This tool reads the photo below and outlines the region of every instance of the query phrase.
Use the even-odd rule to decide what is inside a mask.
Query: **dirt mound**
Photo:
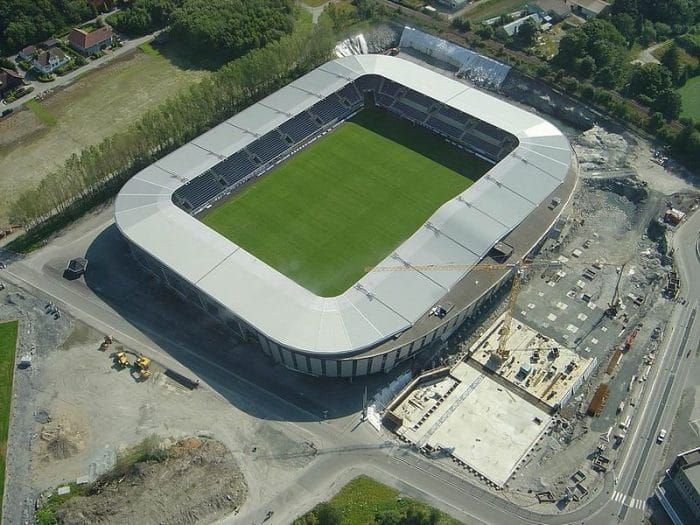
[[[73,456],[79,452],[79,448],[78,445],[65,436],[59,435],[47,443],[47,450],[52,457],[57,460],[66,459]]]
[[[71,421],[66,418],[62,418],[57,421],[49,421],[43,428],[40,434],[40,438],[44,443],[45,451],[43,455],[47,461],[56,460],[64,460],[76,455],[85,448],[83,432]]]
[[[93,484],[84,495],[76,496],[64,504],[56,513],[58,523],[70,525],[105,524],[145,524],[162,523],[180,525],[211,522],[236,511],[244,502],[247,492],[245,480],[230,452],[221,442],[209,439],[189,438],[178,442],[169,449],[167,459],[161,462],[140,462],[135,464],[122,476],[106,475]]]

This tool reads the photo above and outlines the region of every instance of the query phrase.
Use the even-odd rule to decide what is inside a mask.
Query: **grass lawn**
[[[696,120],[700,120],[700,76],[696,76],[686,82],[686,84],[676,91],[682,96],[682,109],[681,116],[692,118]]]
[[[6,226],[8,209],[14,197],[22,191],[39,183],[41,179],[71,156],[115,133],[124,130],[142,115],[164,99],[197,82],[209,73],[201,70],[179,67],[163,56],[136,50],[102,68],[87,72],[77,81],[41,102],[27,102],[28,111],[20,111],[0,121],[0,227]]]
[[[525,6],[527,2],[522,0],[479,0],[473,4],[464,11],[464,16],[473,20],[480,20],[492,18],[519,10]]]
[[[8,436],[14,365],[15,361],[15,349],[18,325],[17,321],[0,323],[0,522],[2,522],[2,511],[1,504],[3,500],[4,489],[6,445]]]
[[[344,487],[329,501],[330,505],[339,511],[342,516],[341,525],[369,525],[375,523],[374,517],[379,513],[386,512],[396,512],[400,515],[405,513],[408,507],[429,512],[433,508],[410,498],[400,496],[399,492],[368,477],[360,476],[349,483]],[[438,511],[438,525],[457,525],[461,523],[446,514]],[[305,523],[302,517],[294,523]]]
[[[366,267],[375,265],[412,234],[444,203],[466,189],[489,168],[489,164],[452,146],[436,135],[380,110],[364,110],[261,179],[204,216],[203,222],[314,293],[326,297],[339,295],[363,276]]]
[[[31,99],[25,103],[25,106],[31,110],[32,112],[40,121],[48,126],[54,126],[58,121],[57,117],[50,112],[35,99]]]

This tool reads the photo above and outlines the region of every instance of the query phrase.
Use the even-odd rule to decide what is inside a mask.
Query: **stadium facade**
[[[176,292],[222,322],[243,339],[257,342],[270,359],[296,371],[320,376],[351,377],[386,371],[453,333],[512,277],[513,267],[485,267],[486,262],[516,263],[536,251],[557,221],[577,182],[577,162],[567,139],[554,125],[539,117],[463,83],[404,59],[380,55],[359,55],[332,60],[257,103],[145,169],[125,184],[116,201],[115,221],[138,263]],[[196,219],[201,211],[272,168],[367,105],[374,104],[445,137],[457,147],[466,149],[495,164],[488,172],[464,192],[442,205],[417,231],[354,285],[337,297],[318,297]]]

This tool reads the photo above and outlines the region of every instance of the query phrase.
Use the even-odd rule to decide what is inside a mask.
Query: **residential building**
[[[68,38],[70,46],[77,51],[84,55],[91,55],[111,45],[113,40],[113,33],[111,27],[104,26],[89,32],[81,29],[75,28],[70,33]]]
[[[53,37],[50,37],[39,45],[40,48],[47,50],[51,49],[58,46],[59,44],[59,40]]]
[[[50,74],[70,60],[60,48],[52,48],[38,54],[38,55],[34,60],[32,65],[35,70],[42,74]]]
[[[23,85],[24,83],[22,76],[18,73],[10,69],[6,68],[0,68],[0,98],[4,97],[8,93]]]
[[[686,525],[692,523],[700,523],[700,446],[678,455],[662,481],[657,488],[656,495],[658,499],[674,525]]]
[[[543,20],[539,14],[534,13],[518,19],[502,26],[503,30],[511,37],[515,35],[522,24],[531,19],[535,22],[538,28],[542,28]]]
[[[571,14],[571,4],[566,0],[537,0],[525,6],[529,13],[536,13],[543,17],[543,19],[547,16],[551,17],[553,23],[559,22]]]
[[[604,14],[610,6],[610,4],[602,0],[570,0],[572,13],[587,19],[595,17]]]
[[[37,52],[36,46],[30,45],[21,50],[18,54],[18,59],[22,61],[28,61],[34,58]]]
[[[466,5],[467,3],[471,1],[472,0],[437,0],[438,2],[439,3],[444,5],[453,9],[457,9],[462,7]]]

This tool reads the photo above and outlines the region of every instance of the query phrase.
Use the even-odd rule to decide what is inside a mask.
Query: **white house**
[[[32,63],[33,68],[40,73],[45,74],[50,74],[60,67],[68,62],[70,58],[66,56],[64,52],[58,48],[52,48],[50,49],[39,53]]]

